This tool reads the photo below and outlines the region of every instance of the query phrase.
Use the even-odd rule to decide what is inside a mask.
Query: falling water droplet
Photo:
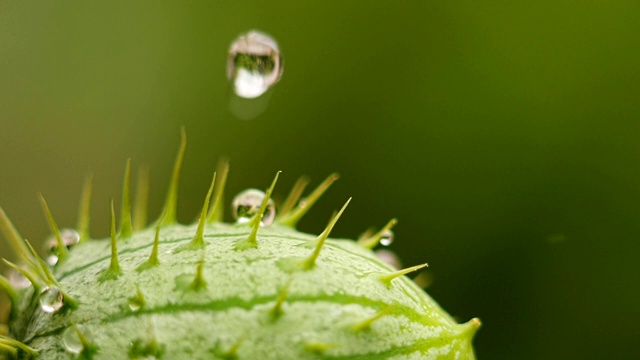
[[[48,255],[46,261],[51,266],[55,266],[58,262],[59,258],[58,257],[59,250],[58,249],[58,244],[55,236],[52,236],[47,239],[46,244],[47,251]],[[80,236],[78,232],[72,229],[63,229],[60,234],[63,242],[68,249],[70,249],[79,242]]]
[[[238,37],[232,44],[229,50],[227,69],[227,76],[233,83],[235,93],[240,97],[245,98],[256,98],[263,94],[272,86],[279,81],[283,71],[283,63],[277,43],[271,36],[257,31],[251,31]]]
[[[402,267],[402,263],[398,256],[393,252],[389,250],[381,249],[375,251],[375,253],[379,260],[380,260],[387,264],[396,269],[401,269]]]
[[[381,235],[381,237],[380,244],[384,246],[388,246],[393,242],[394,238],[394,233],[390,230],[385,230]]]
[[[9,282],[13,288],[18,289],[24,289],[30,286],[31,286],[31,282],[24,276],[19,272],[13,269],[10,269],[7,276]]]
[[[258,214],[260,206],[265,197],[265,193],[256,189],[249,189],[242,192],[235,197],[232,204],[233,208],[233,214],[238,223],[248,223],[252,218]],[[267,226],[273,223],[276,213],[275,204],[271,198],[269,200],[261,221],[261,226]]]
[[[47,287],[41,292],[39,301],[41,310],[47,313],[53,313],[59,311],[63,307],[64,301],[64,297],[62,293],[58,288],[54,287]]]
[[[78,354],[82,351],[84,347],[76,330],[73,326],[66,329],[64,333],[62,338],[64,346],[66,350],[74,354]],[[77,328],[82,334],[89,342],[93,341],[93,336],[91,331],[86,327],[82,325],[76,325]]]

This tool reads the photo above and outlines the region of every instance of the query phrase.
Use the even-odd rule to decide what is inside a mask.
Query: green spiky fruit
[[[404,275],[425,265],[396,270],[379,260],[371,250],[394,221],[377,233],[357,241],[328,238],[331,229],[346,208],[347,202],[318,237],[295,231],[295,224],[336,177],[331,176],[296,207],[306,181],[299,182],[273,224],[262,223],[276,179],[267,191],[253,217],[243,224],[220,223],[222,195],[228,167],[223,164],[210,187],[198,223],[186,226],[177,224],[175,213],[178,176],[185,145],[184,139],[178,158],[163,217],[144,229],[144,205],[135,206],[133,223],[129,206],[129,162],[126,170],[119,234],[116,230],[112,206],[111,239],[87,240],[90,186],[86,187],[78,229],[81,241],[68,252],[44,200],[42,202],[57,240],[58,262],[52,267],[46,264],[20,236],[0,208],[0,227],[17,253],[20,266],[7,262],[30,280],[31,285],[21,289],[15,288],[5,277],[0,277],[0,287],[6,290],[11,303],[8,327],[0,328],[0,356],[12,359],[436,359],[475,359],[470,341],[479,325],[477,318],[459,325],[419,287]]]

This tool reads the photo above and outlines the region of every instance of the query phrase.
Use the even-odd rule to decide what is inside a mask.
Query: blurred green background
[[[284,170],[277,189],[282,197],[300,174],[311,175],[314,185],[335,170],[343,176],[300,225],[303,230],[319,233],[333,211],[352,195],[352,203],[333,233],[348,238],[397,216],[396,241],[391,247],[409,265],[428,261],[435,281],[428,291],[449,312],[464,322],[477,315],[484,323],[474,342],[480,359],[630,359],[638,355],[637,326],[640,322],[640,107],[640,8],[636,1],[449,1],[283,1],[279,2],[215,1],[53,1],[27,2],[0,0],[0,203],[26,238],[42,244],[49,232],[35,194],[42,191],[61,227],[73,227],[82,179],[90,172],[95,176],[92,231],[95,238],[107,235],[108,198],[118,198],[125,159],[131,155],[135,167],[148,163],[151,169],[151,210],[156,216],[163,200],[182,124],[190,137],[180,191],[179,218],[186,223],[195,217],[219,155],[231,157],[230,194],[248,187],[266,188],[277,170]],[[225,75],[227,50],[233,38],[251,29],[261,29],[277,38],[285,58],[284,77],[263,100],[269,103],[264,113],[250,121],[239,120],[229,110],[233,94]],[[1,240],[0,255],[12,258],[5,241]]]

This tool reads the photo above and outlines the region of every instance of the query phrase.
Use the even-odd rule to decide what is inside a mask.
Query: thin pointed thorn
[[[282,315],[283,311],[282,310],[282,306],[286,299],[291,282],[291,278],[289,278],[289,279],[279,293],[276,303],[270,312],[271,315],[274,320],[278,318]]]
[[[179,183],[180,173],[187,144],[187,140],[185,128],[181,127],[181,142],[174,166],[171,180],[165,203],[164,207],[165,215],[161,225],[169,225],[177,222],[177,214],[176,216]]]
[[[352,329],[357,332],[370,329],[371,326],[374,322],[387,315],[392,311],[394,307],[390,305],[380,311],[373,316],[353,326]]]
[[[244,341],[245,339],[244,337],[240,337],[229,349],[222,354],[222,357],[226,360],[234,360],[238,358],[237,352],[240,347]]]
[[[0,206],[0,230],[8,241],[16,256],[21,260],[25,262],[29,262],[29,252],[26,246],[22,237],[18,232],[2,208]]]
[[[244,250],[250,248],[257,248],[258,245],[257,240],[257,233],[261,223],[262,218],[266,209],[278,179],[282,171],[278,171],[275,176],[269,188],[266,193],[264,198],[256,215],[249,223],[252,227],[252,230],[248,238],[237,243],[235,247],[236,250]]]
[[[199,291],[207,287],[207,284],[203,276],[204,257],[204,253],[203,251],[202,256],[202,257],[198,263],[196,275],[195,275],[194,279],[190,285],[189,288],[194,291]]]
[[[382,283],[388,287],[390,287],[393,280],[397,278],[420,269],[427,267],[429,265],[426,263],[418,265],[399,270],[388,274],[380,275],[379,278]]]
[[[0,354],[3,350],[6,353],[10,354],[11,358],[12,359],[13,359],[17,358],[18,354],[17,349],[9,345],[3,343],[1,337],[0,339]]]
[[[57,243],[57,252],[58,250],[57,256],[60,262],[64,261],[68,256],[69,253],[67,248],[62,239],[61,234],[57,225],[43,196],[40,192],[39,194],[39,198],[44,211],[49,223],[51,231],[52,231],[56,239]]]
[[[134,231],[139,231],[143,229],[147,226],[147,210],[148,206],[149,184],[149,167],[144,166],[139,169],[137,177],[135,201],[133,211],[133,222],[132,226]]]
[[[278,217],[281,218],[286,217],[298,202],[310,180],[307,176],[301,176],[296,182],[293,187],[291,191],[281,207],[279,211]]]
[[[123,182],[123,187],[121,208],[120,229],[119,233],[118,238],[123,239],[129,238],[133,234],[131,215],[130,188],[130,180],[131,158],[127,159],[127,160]]]
[[[292,227],[295,227],[299,221],[310,209],[324,193],[339,177],[338,173],[333,173],[322,182],[310,195],[303,199],[299,202],[298,206],[293,209],[288,216],[283,217],[280,221],[281,224]]]
[[[29,358],[38,356],[38,352],[34,349],[19,341],[8,337],[6,336],[0,336],[0,344],[8,346],[18,350],[18,349],[26,353]]]
[[[159,265],[160,263],[158,258],[158,254],[159,240],[161,227],[159,222],[156,226],[154,241],[151,254],[147,261],[139,265],[136,269],[139,272],[143,271],[148,269]]]
[[[304,260],[303,268],[307,270],[313,268],[323,246],[330,233],[342,214],[349,204],[352,198],[349,198],[338,213],[335,215],[329,224],[316,240],[316,245],[314,250],[310,257]]]
[[[397,224],[397,219],[393,218],[385,226],[376,233],[368,238],[360,239],[358,241],[362,246],[368,249],[372,249],[378,245],[383,236],[385,232],[389,231],[392,228]]]
[[[215,222],[219,222],[223,221],[223,211],[224,191],[229,170],[229,161],[225,158],[221,158],[218,163],[216,173],[220,175],[218,175],[218,182],[215,187],[215,191],[213,199],[207,220],[208,223]]]
[[[198,222],[198,225],[196,233],[192,241],[187,244],[182,245],[177,248],[174,252],[178,252],[186,250],[196,250],[204,248],[206,244],[205,243],[203,235],[204,233],[204,229],[207,217],[207,213],[216,178],[216,173],[214,173],[212,181],[209,189],[205,198],[204,202]]]
[[[37,253],[32,245],[29,241],[25,239],[25,242],[32,255],[32,258],[36,260],[34,266],[38,266],[42,275],[43,282],[49,285],[59,286],[58,282],[51,272],[48,266],[45,262]]]
[[[35,289],[35,293],[39,293],[43,286],[43,285],[39,279],[40,276],[20,267],[17,265],[3,258],[2,260],[10,267],[16,271],[29,280],[29,281]]]
[[[0,275],[0,289],[4,289],[6,294],[9,299],[10,307],[9,319],[15,320],[17,315],[18,299],[19,299],[16,291],[5,276]]]
[[[99,279],[101,281],[117,279],[122,273],[122,271],[119,265],[117,245],[116,231],[115,218],[115,213],[113,200],[111,200],[111,223],[110,227],[111,239],[111,259],[109,268],[106,269],[100,274]]]
[[[82,192],[79,209],[77,228],[78,232],[80,236],[79,241],[84,242],[90,238],[90,209],[92,193],[93,183],[93,176],[89,174],[85,179]]]
[[[138,286],[137,284],[136,287],[136,295],[133,297],[129,299],[129,306],[131,310],[136,311],[142,308],[146,305],[146,300],[143,293],[142,292]]]
[[[87,338],[78,328],[74,323],[73,327],[79,339],[82,346],[82,350],[81,350],[79,358],[86,359],[91,359],[93,354],[98,350],[97,346],[91,343]]]

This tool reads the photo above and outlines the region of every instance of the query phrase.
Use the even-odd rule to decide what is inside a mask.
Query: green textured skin
[[[62,289],[79,302],[78,309],[50,314],[34,309],[22,309],[16,327],[22,322],[22,342],[38,351],[41,359],[69,359],[75,357],[65,349],[61,335],[72,324],[79,324],[92,335],[90,341],[98,348],[92,359],[128,359],[134,342],[157,342],[164,359],[475,359],[471,342],[478,323],[458,324],[410,279],[404,276],[394,279],[388,288],[378,276],[395,271],[375,257],[373,252],[350,240],[327,239],[314,268],[289,271],[280,259],[309,257],[316,237],[276,224],[259,228],[257,239],[258,247],[236,251],[235,245],[249,236],[251,226],[213,223],[205,227],[204,237],[206,244],[203,250],[174,251],[178,246],[192,242],[197,226],[168,225],[161,228],[159,248],[160,265],[140,272],[135,269],[149,258],[156,230],[151,228],[135,233],[131,238],[117,241],[122,276],[114,280],[99,281],[98,276],[110,264],[110,240],[85,241],[72,248],[69,258],[55,268],[54,273]],[[203,276],[207,286],[196,290],[188,288],[204,255]],[[129,300],[136,296],[136,285],[145,297],[146,304],[136,312],[129,309]],[[354,328],[381,311],[387,312],[362,330]],[[284,287],[287,291],[278,316],[273,310]]]

